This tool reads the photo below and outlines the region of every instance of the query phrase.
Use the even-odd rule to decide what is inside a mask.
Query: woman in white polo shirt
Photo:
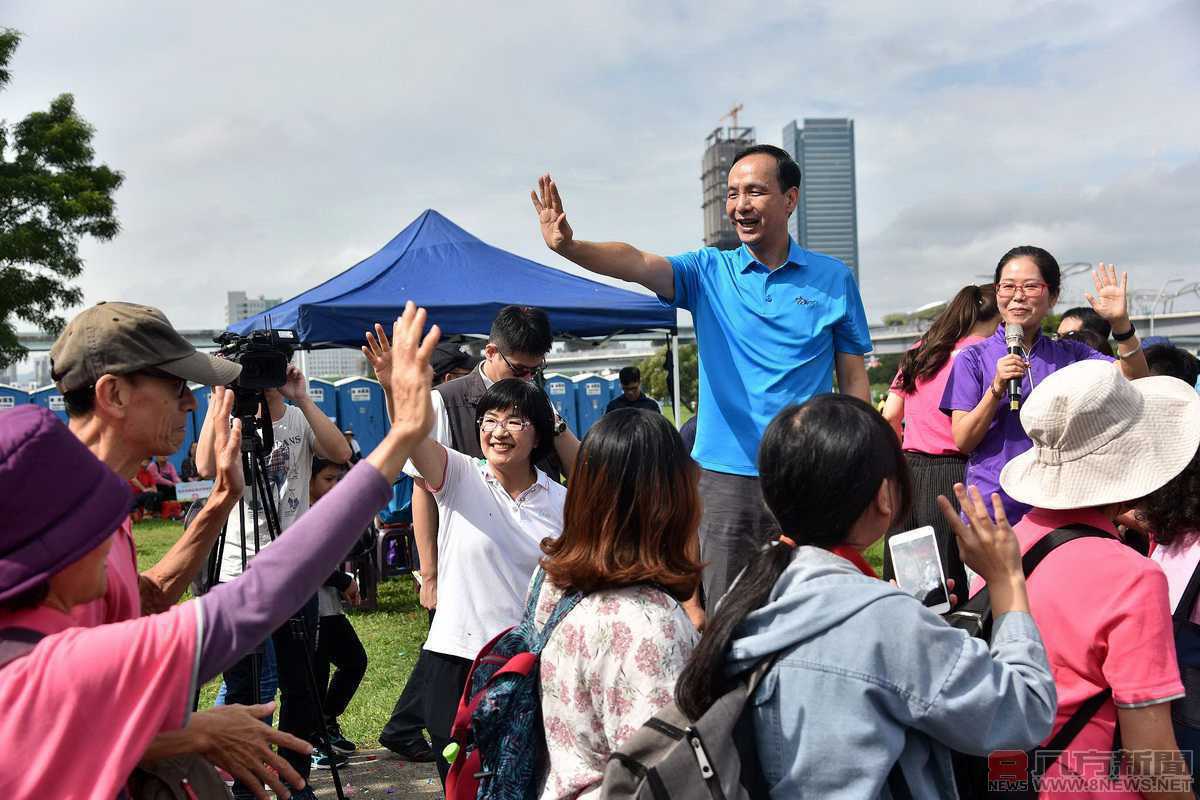
[[[424,716],[443,781],[449,766],[440,754],[450,740],[450,728],[473,658],[492,637],[521,620],[527,588],[541,556],[540,542],[547,538],[557,538],[562,530],[566,489],[533,465],[555,449],[569,470],[579,443],[564,426],[557,426],[550,402],[537,386],[515,378],[493,383],[476,407],[483,460],[478,460],[426,438],[410,458],[435,498],[441,521],[438,542],[439,587],[438,605],[424,649],[439,662],[429,682]]]

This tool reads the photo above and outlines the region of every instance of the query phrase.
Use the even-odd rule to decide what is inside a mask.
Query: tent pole
[[[682,407],[680,389],[679,337],[677,331],[672,331],[669,335],[669,343],[671,347],[672,358],[673,388],[673,409],[675,422],[677,429],[682,428],[682,423],[680,413]]]

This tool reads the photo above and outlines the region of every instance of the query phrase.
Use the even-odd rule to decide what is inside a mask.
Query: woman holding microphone
[[[993,284],[963,286],[925,333],[920,342],[905,354],[890,388],[882,414],[900,438],[913,485],[913,503],[908,513],[891,533],[913,530],[928,525],[934,527],[945,577],[954,579],[956,586],[967,586],[967,578],[953,533],[937,504],[938,495],[951,496],[952,487],[964,480],[967,459],[954,442],[950,419],[938,408],[956,357],[966,348],[983,341],[994,333],[1000,318]],[[884,546],[884,579],[894,578],[889,547]]]
[[[1066,339],[1054,340],[1042,334],[1042,323],[1057,301],[1062,286],[1059,264],[1049,252],[1036,246],[1019,246],[1007,252],[999,261],[994,274],[997,303],[1004,325],[987,339],[962,351],[955,362],[940,404],[941,411],[951,416],[953,440],[960,451],[968,455],[966,483],[977,486],[983,495],[999,492],[1010,522],[1017,522],[1030,507],[1009,497],[999,486],[999,473],[1007,462],[1033,446],[1019,419],[1019,397],[1027,397],[1045,377],[1070,364],[1087,359],[1114,360],[1079,342]],[[1127,311],[1127,273],[1118,274],[1114,266],[1101,263],[1093,273],[1096,295],[1085,295],[1092,308],[1111,325],[1117,345],[1118,366],[1126,378],[1132,379],[1148,376],[1147,363]],[[1010,386],[1021,388],[1017,397],[1009,391]]]

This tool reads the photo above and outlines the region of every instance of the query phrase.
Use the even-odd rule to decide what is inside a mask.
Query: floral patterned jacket
[[[557,627],[542,653],[540,662],[541,702],[550,764],[540,796],[544,800],[596,797],[608,757],[649,718],[672,701],[674,686],[699,637],[679,603],[661,588],[641,585],[595,592],[587,596]],[[563,594],[561,589],[546,579],[537,606],[535,622],[539,630]]]

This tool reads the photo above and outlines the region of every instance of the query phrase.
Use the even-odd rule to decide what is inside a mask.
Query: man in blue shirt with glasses
[[[711,610],[751,555],[778,529],[762,502],[756,459],[759,442],[768,423],[783,407],[832,390],[834,373],[840,390],[869,402],[869,385],[863,356],[872,349],[864,308],[853,273],[839,260],[800,248],[787,233],[787,220],[798,204],[800,167],[781,148],[759,144],[739,152],[729,171],[726,210],[743,245],[735,250],[701,249],[670,257],[645,252],[625,243],[576,240],[567,221],[558,187],[547,173],[531,196],[546,244],[550,249],[592,272],[638,283],[655,292],[666,305],[692,311],[699,350],[700,416],[693,455],[702,468],[700,489],[706,503],[700,531],[703,560],[710,562],[704,573],[705,606]]]

